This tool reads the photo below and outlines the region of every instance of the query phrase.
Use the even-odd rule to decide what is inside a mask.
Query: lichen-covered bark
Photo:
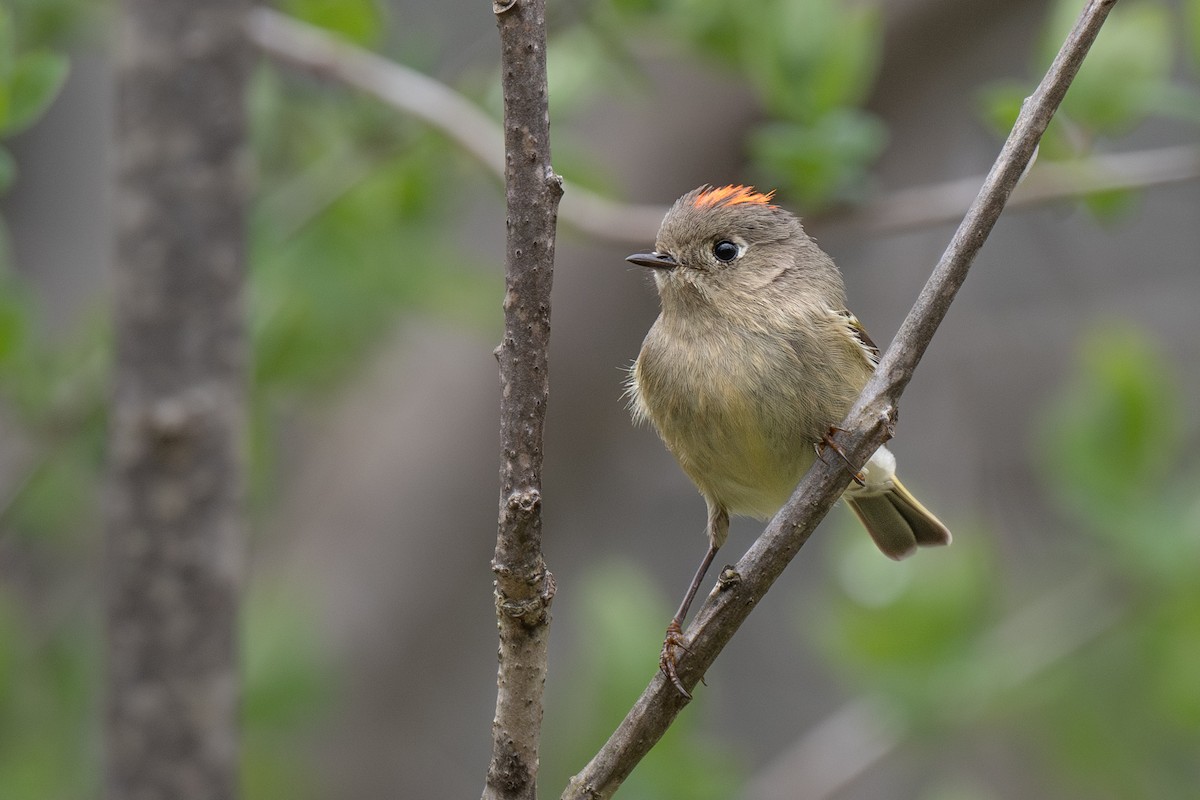
[[[215,800],[237,797],[238,699],[236,620],[242,564],[245,405],[247,350],[243,308],[245,216],[248,175],[243,91],[251,62],[242,31],[246,0],[123,0],[120,7],[115,205],[117,222],[114,279],[116,361],[111,411],[106,520],[107,685],[105,739],[106,791],[111,800]]]

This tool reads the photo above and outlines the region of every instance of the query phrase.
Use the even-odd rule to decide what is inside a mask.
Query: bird
[[[774,192],[762,193],[746,185],[702,186],[683,195],[670,207],[660,226],[653,251],[627,256],[627,262],[651,269],[662,307],[629,371],[626,392],[634,422],[650,424],[706,501],[708,549],[668,629],[660,656],[660,667],[678,691],[691,698],[677,675],[676,662],[685,646],[681,625],[709,566],[727,539],[730,513],[767,520],[780,509],[825,446],[877,366],[879,351],[856,316],[848,310],[842,276],[833,261],[805,231],[798,217],[773,202]],[[923,546],[948,545],[952,539],[949,529],[905,488],[897,477],[894,454],[881,445],[842,496],[884,555],[899,561]]]

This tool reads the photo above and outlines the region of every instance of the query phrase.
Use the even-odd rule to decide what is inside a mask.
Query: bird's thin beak
[[[656,252],[629,255],[625,260],[636,265],[657,269],[667,270],[671,270],[679,266],[678,262],[669,254],[661,254]]]

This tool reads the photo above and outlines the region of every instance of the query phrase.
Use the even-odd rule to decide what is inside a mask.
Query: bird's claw
[[[688,650],[685,646],[680,623],[673,619],[667,629],[660,657],[660,668],[676,689],[685,698],[689,700],[693,697],[686,689],[677,674],[676,665],[679,652]]]
[[[815,446],[817,454],[823,461],[825,449],[830,449],[838,455],[851,473],[853,481],[859,486],[865,486],[865,476],[861,471],[855,470],[844,450],[834,441],[833,434],[843,430],[835,426],[831,426],[829,430]]]

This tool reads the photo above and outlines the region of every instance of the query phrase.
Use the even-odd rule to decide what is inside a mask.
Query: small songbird
[[[688,696],[676,673],[677,652],[683,648],[682,624],[704,574],[727,537],[730,512],[767,519],[785,503],[875,370],[879,352],[856,317],[847,310],[843,280],[834,262],[807,236],[796,216],[772,203],[771,196],[745,186],[703,187],[685,194],[670,208],[661,225],[653,252],[628,256],[628,262],[653,269],[662,309],[645,339],[627,385],[635,421],[648,420],[708,503],[708,550],[666,634],[661,660],[663,670],[679,691]],[[950,530],[910,494],[895,476],[895,457],[881,446],[843,495],[882,552],[893,559],[905,558],[921,546],[950,544]]]

